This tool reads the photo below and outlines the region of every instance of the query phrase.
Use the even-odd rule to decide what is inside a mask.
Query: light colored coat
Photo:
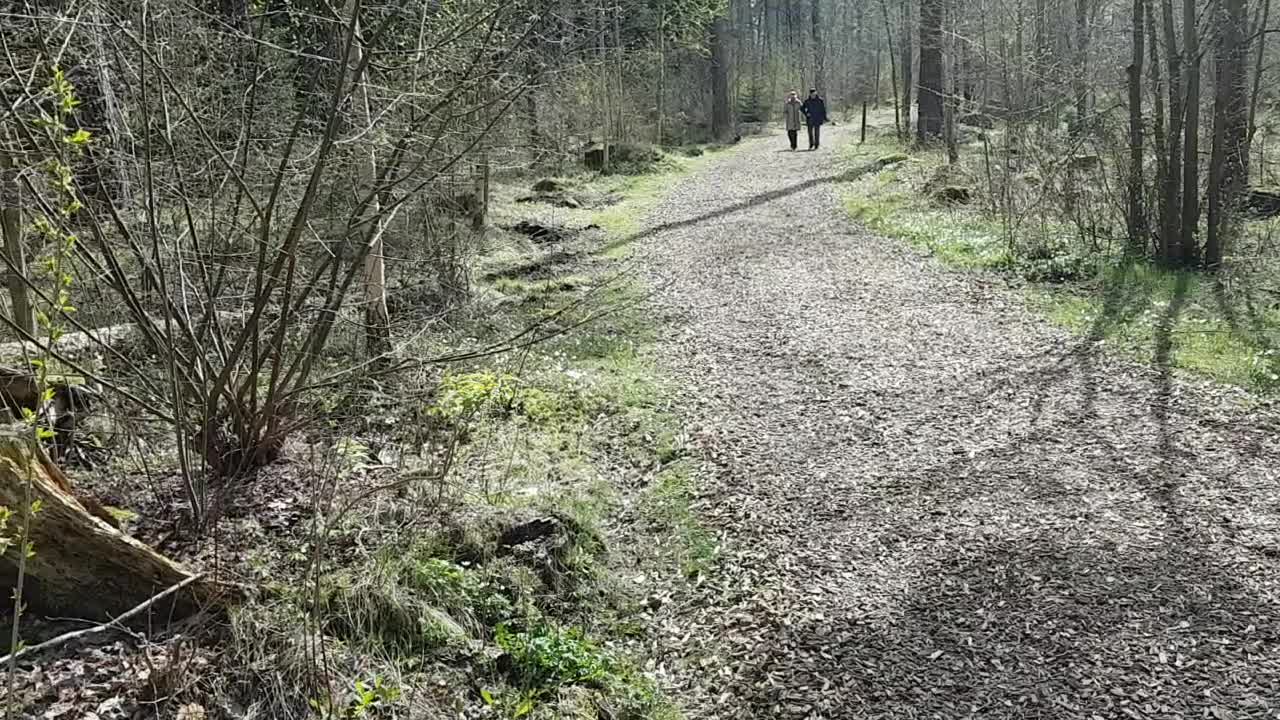
[[[785,129],[788,131],[798,131],[802,125],[802,104],[799,100],[791,101],[784,102],[784,117]]]

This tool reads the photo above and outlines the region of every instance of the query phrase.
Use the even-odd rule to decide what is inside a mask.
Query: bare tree
[[[1182,56],[1184,97],[1182,107],[1185,118],[1184,125],[1182,171],[1181,260],[1187,264],[1194,264],[1199,261],[1198,233],[1201,209],[1200,204],[1199,144],[1200,126],[1200,82],[1202,58],[1201,53],[1196,0],[1183,0],[1183,31],[1184,39]]]
[[[1221,265],[1225,246],[1230,237],[1233,224],[1232,211],[1247,178],[1250,105],[1247,81],[1248,42],[1243,33],[1249,22],[1245,0],[1223,0],[1216,4],[1218,29],[1214,67],[1216,71],[1211,159],[1209,168],[1207,231],[1203,262],[1207,268],[1214,269]]]
[[[823,41],[822,23],[821,0],[811,0],[810,4],[811,10],[811,22],[812,44],[814,59],[814,86],[825,94],[827,92],[825,72],[826,60],[826,53]]]
[[[731,138],[733,134],[729,93],[729,61],[728,56],[729,26],[727,17],[720,13],[713,21],[710,35],[711,54],[710,65],[712,94],[711,124],[713,137],[719,141],[725,141]]]
[[[1144,249],[1148,232],[1144,197],[1145,187],[1143,167],[1145,159],[1144,136],[1145,127],[1142,108],[1143,92],[1143,65],[1145,58],[1144,38],[1145,34],[1145,0],[1132,0],[1132,59],[1127,69],[1128,79],[1129,123],[1129,149],[1127,225],[1131,252],[1137,253]]]
[[[945,74],[942,43],[942,27],[945,14],[944,0],[920,0],[920,20],[919,24],[920,46],[920,73],[917,126],[917,137],[920,143],[928,143],[942,138],[944,130],[944,102]]]

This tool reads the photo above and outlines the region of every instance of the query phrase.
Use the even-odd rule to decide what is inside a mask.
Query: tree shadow
[[[776,717],[1256,717],[1274,702],[1273,688],[1280,682],[1280,633],[1274,622],[1280,615],[1276,598],[1260,596],[1211,553],[1173,544],[1159,528],[1126,532],[1120,543],[1104,538],[1075,538],[1062,534],[974,533],[911,558],[912,584],[887,611],[870,613],[859,607],[879,604],[877,598],[851,596],[847,613],[781,626],[762,639],[743,679],[750,707],[775,709]]]
[[[879,163],[872,163],[865,166],[822,177],[809,180],[786,187],[754,195],[749,198],[688,219],[657,224],[643,230],[607,243],[603,248],[604,252],[612,251],[665,233],[695,226],[735,214],[821,186],[853,181],[879,167]]]
[[[1180,482],[1173,469],[1175,456],[1178,452],[1170,425],[1170,412],[1174,389],[1174,349],[1173,334],[1187,302],[1191,285],[1189,273],[1178,273],[1172,295],[1154,328],[1153,338],[1154,342],[1153,359],[1157,374],[1150,412],[1157,426],[1158,442],[1157,453],[1161,464],[1157,472],[1158,485],[1151,488],[1151,496],[1169,519],[1178,522],[1181,531],[1182,516],[1175,504]]]
[[[1233,337],[1255,352],[1259,364],[1254,373],[1265,374],[1264,381],[1271,375],[1280,374],[1280,358],[1275,355],[1275,343],[1271,335],[1277,331],[1269,327],[1258,305],[1256,288],[1244,277],[1235,278],[1236,291],[1232,294],[1221,277],[1216,277],[1213,286],[1213,294],[1219,313],[1227,323]],[[1243,305],[1245,317],[1243,322],[1237,309],[1237,304]]]

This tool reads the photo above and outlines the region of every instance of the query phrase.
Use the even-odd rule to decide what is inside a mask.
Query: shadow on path
[[[691,227],[751,209],[820,186],[852,181],[878,168],[879,163],[873,163],[866,166],[806,181],[782,188],[755,195],[747,199],[688,219],[658,224],[628,236],[620,238],[605,245],[604,251],[610,251],[669,232]]]
[[[747,676],[757,693],[748,703],[755,708],[776,708],[776,717],[988,717],[997,718],[1186,717],[1236,718],[1262,717],[1274,701],[1277,658],[1270,650],[1255,656],[1247,648],[1273,648],[1280,639],[1273,621],[1280,613],[1275,601],[1257,598],[1208,552],[1160,545],[1085,546],[1050,533],[1028,536],[981,536],[936,555],[902,604],[902,615],[893,622],[868,623],[849,616],[779,628],[759,645],[765,651]]]

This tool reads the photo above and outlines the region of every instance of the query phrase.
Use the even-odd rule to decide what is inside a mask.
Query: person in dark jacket
[[[811,150],[818,150],[820,143],[821,126],[828,121],[828,117],[825,102],[816,89],[811,89],[808,97],[801,107],[802,111],[805,116]]]

